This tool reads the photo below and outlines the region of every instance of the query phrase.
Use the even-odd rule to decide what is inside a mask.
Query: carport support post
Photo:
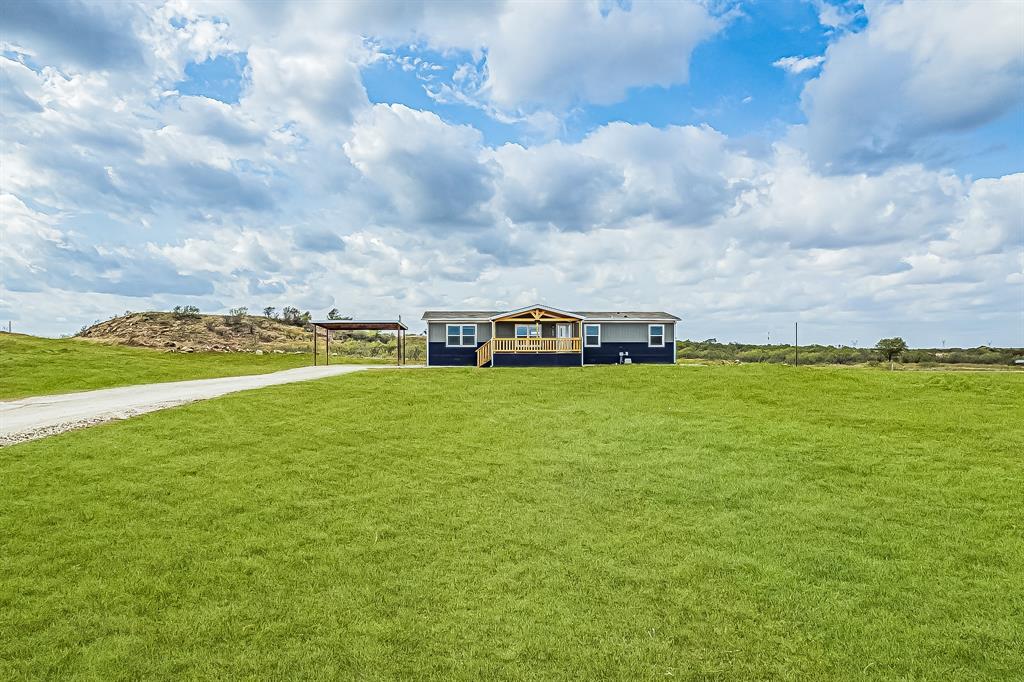
[[[317,364],[317,326],[313,324],[313,352],[314,366],[318,365]]]
[[[330,329],[325,329],[325,349],[326,365],[329,365],[329,351],[330,333]]]

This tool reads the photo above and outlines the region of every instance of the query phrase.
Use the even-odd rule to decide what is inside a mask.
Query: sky
[[[1024,3],[998,0],[840,3],[732,0],[702,2],[357,2],[280,4],[198,1],[86,3],[12,0],[0,9],[0,318],[21,332],[57,336],[123,312],[196,305],[204,312],[295,306],[322,318],[331,307],[358,318],[403,318],[418,332],[426,309],[507,309],[537,303],[578,310],[664,310],[680,316],[679,338],[787,342],[799,321],[801,341],[865,346],[897,334],[914,346],[1024,345]]]

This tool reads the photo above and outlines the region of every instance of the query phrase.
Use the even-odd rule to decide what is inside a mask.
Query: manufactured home
[[[675,363],[675,325],[681,318],[664,312],[637,312],[629,311],[595,312],[567,311],[543,305],[533,305],[510,311],[426,311],[422,318],[427,324],[427,364],[434,366],[469,366],[488,367],[525,366],[578,366],[590,364],[650,363]]]

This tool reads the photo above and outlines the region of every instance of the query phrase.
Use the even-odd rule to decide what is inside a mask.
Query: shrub
[[[198,318],[200,314],[199,307],[192,305],[188,305],[184,306],[175,306],[172,311],[173,316],[177,319],[191,319]]]
[[[228,315],[225,316],[225,322],[233,325],[241,323],[244,319],[248,312],[247,307],[239,307],[230,309]]]

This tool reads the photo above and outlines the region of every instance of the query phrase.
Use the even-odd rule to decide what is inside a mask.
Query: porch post
[[[581,369],[584,365],[584,348],[583,327],[584,323],[582,319],[577,322],[578,339],[579,338],[580,347]]]

